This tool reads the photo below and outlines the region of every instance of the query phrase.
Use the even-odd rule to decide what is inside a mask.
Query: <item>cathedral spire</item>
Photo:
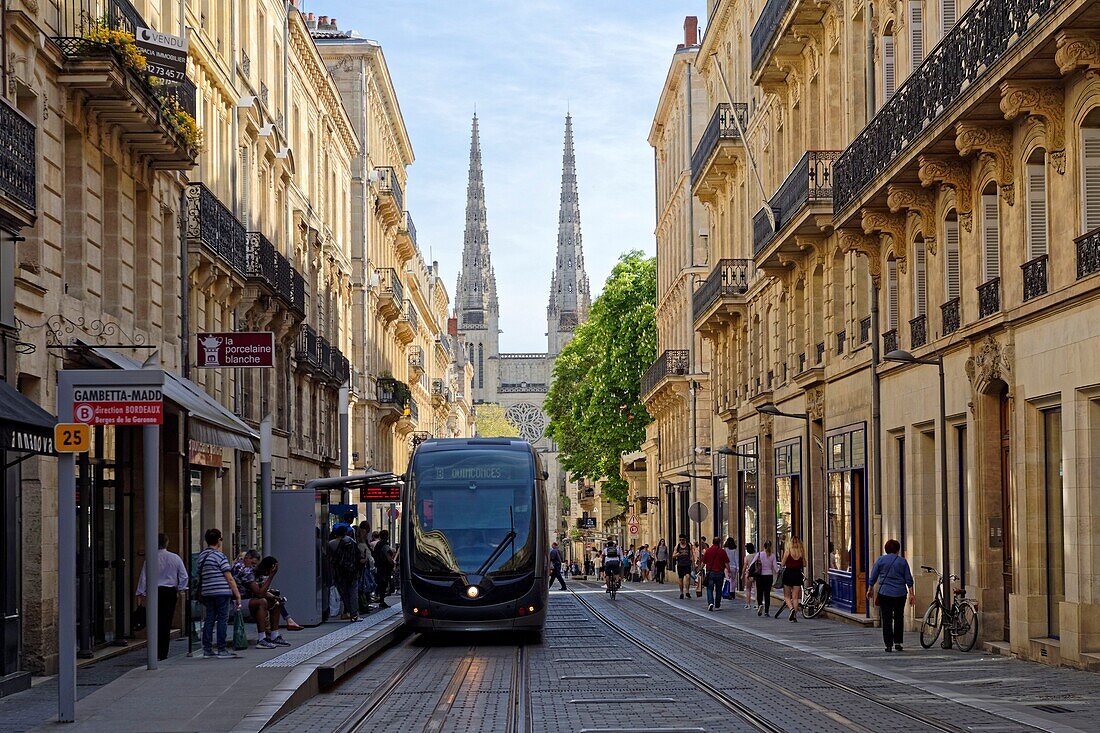
[[[475,111],[472,122],[465,230],[462,263],[455,296],[460,330],[485,329],[498,311],[497,293],[495,277],[490,258],[485,196],[478,123],[478,118]]]
[[[587,319],[590,302],[589,282],[585,272],[580,222],[580,214],[571,116],[567,112],[566,120],[556,261],[552,279],[549,305],[547,311],[549,348],[550,354],[558,354],[571,337],[577,325]]]

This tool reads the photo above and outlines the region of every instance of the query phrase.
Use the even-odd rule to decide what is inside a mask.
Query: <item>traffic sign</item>
[[[628,520],[628,525],[636,526],[640,523],[636,514],[631,514]]]
[[[196,365],[201,368],[240,367],[274,367],[274,332],[229,332],[227,333],[197,333],[197,342],[201,356]]]
[[[391,507],[388,511],[388,515],[391,520],[396,520],[400,514],[400,510],[396,507]]]
[[[159,425],[163,423],[163,391],[161,386],[97,385],[73,386],[72,395],[73,421],[90,425],[117,425],[126,426]]]
[[[693,521],[699,523],[705,521],[708,515],[708,511],[706,506],[700,502],[695,502],[689,506],[688,511],[689,518]]]
[[[91,432],[88,424],[78,423],[60,423],[55,426],[54,437],[55,451],[65,453],[78,453],[89,452],[91,445]]]
[[[633,524],[629,526],[629,534],[633,536],[639,535],[640,531],[638,524]]]

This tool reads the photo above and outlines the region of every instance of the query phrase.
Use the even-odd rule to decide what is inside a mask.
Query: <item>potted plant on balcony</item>
[[[402,408],[406,407],[411,399],[412,395],[411,390],[407,384],[398,379],[390,372],[387,370],[379,373],[379,381],[384,381],[388,382],[392,385],[393,393],[396,404]]]
[[[141,73],[147,71],[147,61],[145,57],[137,46],[135,36],[124,30],[112,28],[109,19],[105,17],[90,20],[83,34],[83,39],[113,49],[126,67],[136,72]]]

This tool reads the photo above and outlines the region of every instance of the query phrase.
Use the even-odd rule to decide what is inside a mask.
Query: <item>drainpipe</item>
[[[866,37],[866,76],[865,80],[866,94],[866,114],[865,125],[873,118],[877,105],[876,101],[875,66],[875,41],[873,27],[874,10],[872,1],[868,0],[864,13]]]

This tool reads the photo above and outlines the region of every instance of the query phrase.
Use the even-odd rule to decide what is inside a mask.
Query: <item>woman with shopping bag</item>
[[[900,544],[897,540],[891,539],[885,543],[884,554],[877,559],[868,577],[868,588],[867,595],[880,610],[883,638],[886,652],[903,651],[902,643],[904,620],[904,609],[907,595],[910,605],[915,605],[914,582],[910,567],[906,559],[900,556]]]

